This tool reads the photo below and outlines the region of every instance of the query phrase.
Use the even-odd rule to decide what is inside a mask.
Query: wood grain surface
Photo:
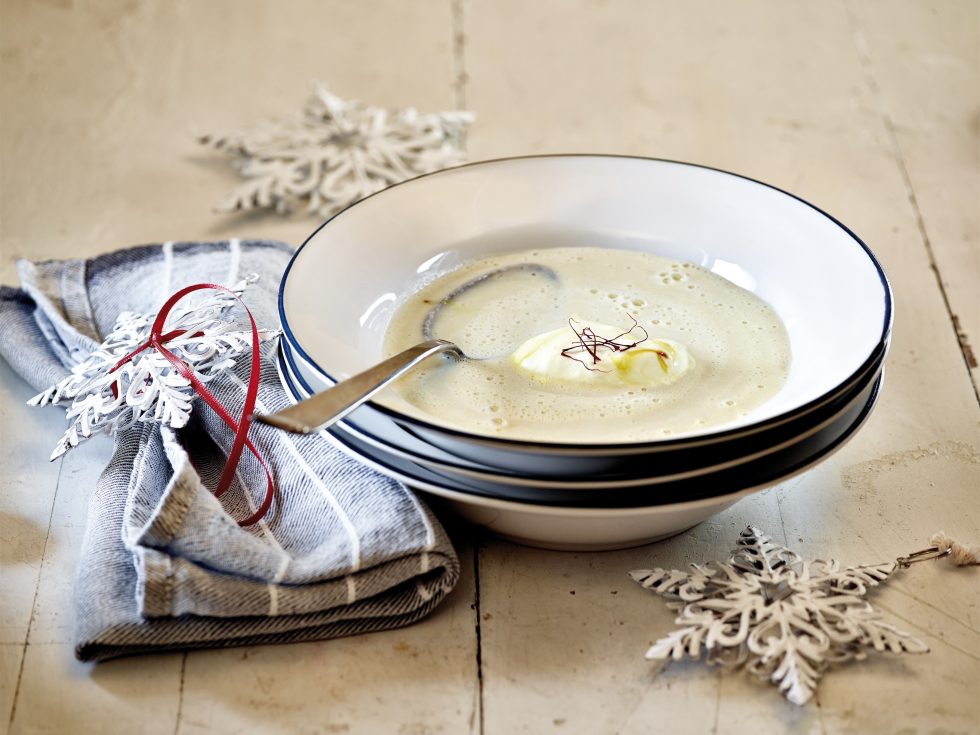
[[[456,590],[430,618],[407,629],[329,642],[176,653],[85,666],[73,660],[71,638],[72,581],[90,493],[110,453],[102,440],[50,464],[45,460],[64,423],[57,411],[27,409],[30,388],[0,363],[0,731],[139,733],[701,733],[963,733],[980,731],[980,570],[925,563],[904,571],[872,598],[885,615],[929,643],[931,654],[905,659],[879,657],[831,670],[809,707],[790,706],[770,685],[687,662],[658,674],[642,655],[649,643],[672,629],[672,613],[625,577],[633,567],[674,566],[725,556],[741,528],[752,522],[807,557],[834,557],[846,564],[883,561],[922,547],[938,529],[964,540],[980,540],[980,447],[976,357],[980,352],[980,5],[974,0],[720,1],[612,0],[290,0],[286,2],[1,0],[0,16],[0,283],[16,284],[14,260],[88,256],[136,243],[266,236],[298,245],[318,223],[307,215],[214,215],[210,209],[237,180],[227,162],[196,145],[194,133],[232,128],[297,110],[315,77],[341,95],[386,105],[434,110],[465,106],[478,115],[467,145],[471,160],[541,152],[627,153],[693,161],[759,178],[804,197],[844,222],[870,245],[887,270],[896,298],[895,333],[880,404],[864,429],[837,455],[804,475],[751,497],[673,540],[628,551],[587,554],[550,552],[514,546],[455,522],[450,529],[466,570]]]

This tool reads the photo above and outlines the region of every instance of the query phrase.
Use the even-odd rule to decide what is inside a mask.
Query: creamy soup
[[[459,362],[440,357],[400,379],[393,388],[395,404],[412,415],[455,429],[515,439],[593,443],[643,441],[681,435],[736,421],[777,393],[786,377],[791,356],[786,329],[770,306],[752,293],[696,265],[641,252],[577,247],[516,252],[468,263],[426,284],[403,300],[387,330],[384,348],[389,356],[431,336],[455,341],[470,358]]]

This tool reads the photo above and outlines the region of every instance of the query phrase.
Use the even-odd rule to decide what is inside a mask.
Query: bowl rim
[[[747,181],[778,192],[799,202],[829,220],[843,231],[863,250],[877,273],[884,292],[884,313],[881,336],[861,365],[835,387],[805,404],[755,423],[727,429],[722,425],[718,430],[668,439],[658,439],[639,442],[582,443],[511,439],[455,429],[410,416],[371,400],[367,401],[371,407],[399,422],[458,439],[505,449],[509,447],[526,451],[582,450],[592,452],[635,450],[651,447],[670,448],[706,440],[710,443],[761,430],[813,409],[843,385],[850,384],[874,362],[880,349],[888,340],[893,325],[893,296],[891,286],[881,265],[868,245],[855,233],[838,219],[810,202],[788,191],[754,178],[716,167],[672,159],[624,154],[586,153],[579,152],[508,156],[474,161],[420,175],[394,184],[371,194],[349,205],[322,222],[303,242],[290,258],[281,278],[277,301],[280,323],[284,337],[309,366],[333,383],[338,382],[306,352],[295,338],[286,318],[284,299],[287,282],[293,266],[301,252],[327,225],[367,200],[395,188],[427,178],[483,165],[517,161],[580,158],[633,160],[669,164],[711,171]]]

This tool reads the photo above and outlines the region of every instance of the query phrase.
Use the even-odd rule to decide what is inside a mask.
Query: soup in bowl
[[[378,411],[432,441],[519,451],[601,452],[716,443],[789,422],[829,401],[881,359],[891,325],[891,296],[881,268],[863,242],[836,220],[792,195],[747,178],[695,165],[650,159],[602,156],[544,156],[477,163],[432,174],[389,188],[348,208],[320,227],[298,251],[283,278],[279,308],[288,343],[324,386],[366,369],[389,354],[431,335],[456,340],[473,359],[455,365],[437,357],[419,374],[389,388],[356,412]],[[499,271],[500,275],[453,295],[475,279]]]

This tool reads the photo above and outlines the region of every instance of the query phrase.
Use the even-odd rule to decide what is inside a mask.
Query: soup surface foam
[[[749,291],[701,267],[644,252],[584,247],[566,247],[515,252],[463,264],[406,296],[387,327],[384,354],[392,355],[425,339],[423,326],[428,315],[432,336],[455,341],[471,359],[457,362],[439,357],[398,380],[381,402],[419,419],[458,430],[513,439],[571,443],[617,443],[673,438],[738,421],[777,393],[785,381],[790,361],[789,339],[784,326],[770,305]],[[615,339],[619,349],[599,346],[594,355],[580,347],[562,356],[562,349],[578,345],[583,328],[603,339]],[[479,276],[503,269],[500,274],[458,291]]]

